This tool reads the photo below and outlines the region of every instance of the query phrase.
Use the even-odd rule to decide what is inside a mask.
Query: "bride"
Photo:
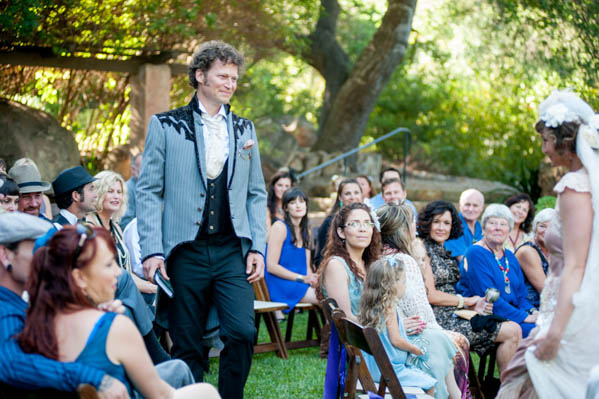
[[[591,368],[599,362],[599,324],[596,315],[599,310],[599,300],[594,296],[599,281],[599,177],[599,116],[594,113],[590,106],[573,93],[565,91],[555,91],[539,105],[539,120],[534,127],[542,136],[542,149],[554,166],[566,166],[569,170],[554,188],[558,196],[556,214],[545,234],[546,245],[550,251],[550,271],[541,295],[541,305],[537,325],[528,338],[522,342],[514,357],[502,375],[502,386],[497,398],[583,398]]]

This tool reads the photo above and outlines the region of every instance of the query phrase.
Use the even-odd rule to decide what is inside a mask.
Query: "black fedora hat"
[[[66,193],[96,180],[96,179],[89,174],[82,166],[76,166],[62,171],[54,180],[52,184],[55,195],[60,195]]]

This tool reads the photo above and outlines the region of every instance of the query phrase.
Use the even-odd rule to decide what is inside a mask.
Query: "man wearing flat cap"
[[[103,398],[128,398],[127,390],[121,382],[102,371],[79,363],[65,363],[46,358],[40,355],[24,353],[14,338],[24,327],[27,303],[21,298],[30,272],[33,255],[34,240],[42,236],[52,227],[50,223],[37,217],[19,212],[0,214],[0,383],[23,389],[37,389],[50,388],[62,391],[75,391],[80,383],[94,385]],[[11,396],[15,396],[19,393],[12,392],[6,386],[2,386],[2,392],[9,391]]]
[[[43,200],[43,193],[49,190],[51,186],[49,182],[42,181],[40,174],[35,166],[28,164],[13,166],[9,171],[9,175],[16,183],[19,189],[19,201],[18,210],[43,219],[49,221],[40,211]]]
[[[97,198],[96,190],[93,183],[96,179],[89,174],[82,166],[75,166],[59,173],[52,183],[56,203],[60,211],[53,221],[54,225],[59,229],[63,226],[76,223],[83,218],[86,214],[95,210],[94,204]]]

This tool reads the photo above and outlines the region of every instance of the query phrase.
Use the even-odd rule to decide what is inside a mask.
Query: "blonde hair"
[[[390,256],[379,259],[370,265],[364,284],[364,287],[360,302],[360,309],[359,320],[362,325],[366,327],[374,327],[381,332],[385,326],[385,320],[394,310],[400,298],[400,294],[397,283],[401,281],[405,281],[405,267],[403,261],[399,258]]]
[[[381,237],[383,244],[394,250],[411,255],[413,254],[412,242],[412,238],[414,214],[410,206],[403,201],[399,204],[386,204],[380,207],[376,212],[379,220],[381,231]]]
[[[128,199],[127,187],[124,179],[119,173],[110,170],[97,173],[94,177],[97,179],[94,183],[98,196],[96,200],[95,205],[97,212],[103,212],[103,202],[110,186],[116,182],[120,182],[122,187],[123,197],[120,209],[113,215],[113,221],[114,219],[117,223],[126,211]]]

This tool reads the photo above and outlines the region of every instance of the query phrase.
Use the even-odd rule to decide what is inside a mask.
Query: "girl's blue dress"
[[[410,387],[419,387],[426,391],[436,385],[437,380],[424,372],[414,367],[408,366],[406,363],[410,354],[394,346],[391,342],[387,328],[385,326],[379,336],[399,381],[403,386]],[[366,353],[362,352],[369,370],[374,380],[378,382],[381,377],[380,371],[373,356]],[[398,324],[402,338],[408,341],[409,339],[401,322],[401,318],[398,310],[396,310],[399,323]],[[422,356],[426,359],[426,354]],[[383,326],[385,324],[383,319]]]
[[[274,275],[269,272],[267,266],[265,274],[265,279],[269,292],[271,300],[277,302],[285,302],[290,308],[282,312],[286,313],[290,312],[294,307],[305,295],[309,287],[309,284],[283,279]],[[303,275],[307,275],[307,266],[306,249],[302,247],[298,248],[292,242],[289,227],[286,225],[287,234],[281,250],[279,265],[293,272]]]

